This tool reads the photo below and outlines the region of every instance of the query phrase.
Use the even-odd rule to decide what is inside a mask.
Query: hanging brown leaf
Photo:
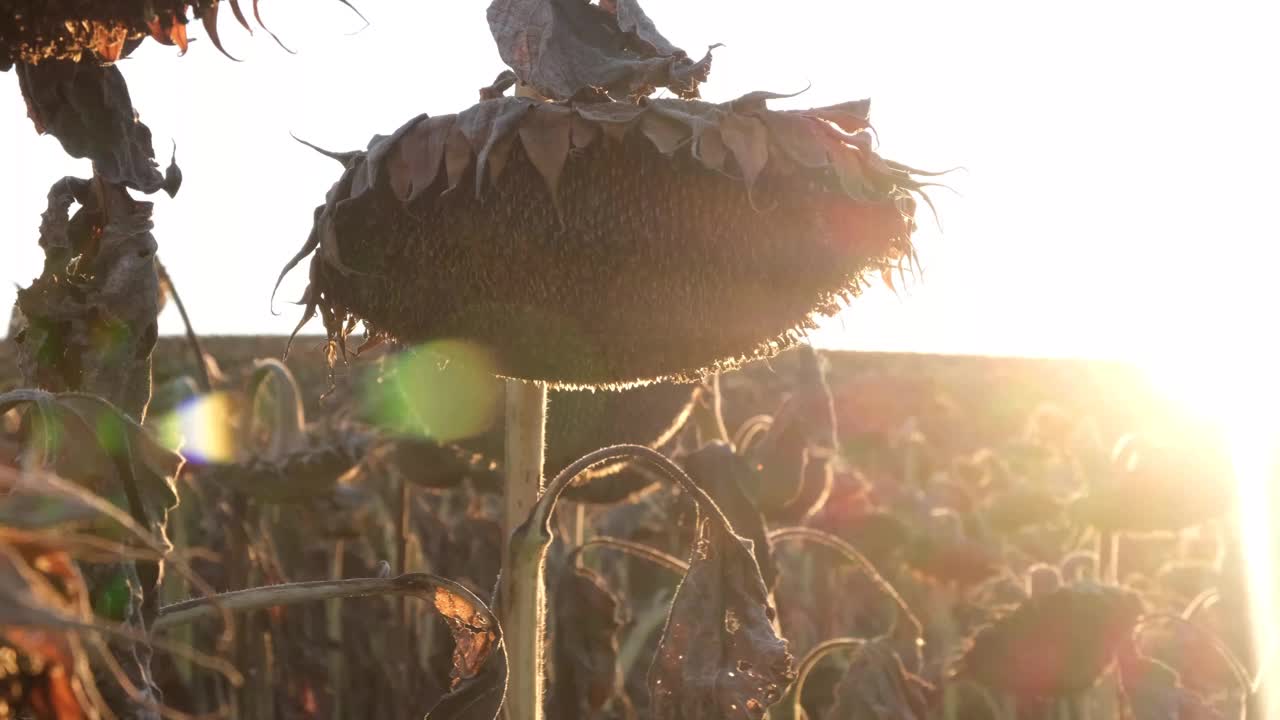
[[[683,51],[666,41],[635,0],[621,0],[597,5],[585,0],[494,0],[487,11],[489,24],[501,56],[521,80],[549,99],[568,99],[598,88],[618,98],[645,96],[662,87],[683,98],[697,98],[699,84],[707,79],[711,62],[710,52],[696,63]]]
[[[626,619],[622,603],[605,585],[603,579],[589,569],[565,567],[552,593],[554,647],[552,661],[554,676],[550,691],[550,717],[596,717],[611,699],[619,697],[622,681],[618,663],[619,633]]]
[[[659,720],[708,720],[729,717],[762,718],[770,705],[777,701],[793,677],[792,660],[785,641],[777,636],[772,625],[774,614],[756,561],[745,542],[709,521],[704,524],[687,573],[677,591],[659,649],[650,672],[649,681],[653,717]]]
[[[17,70],[20,88],[27,103],[28,110],[38,132],[53,134],[71,157],[93,160],[95,172],[110,184],[120,184],[149,194],[163,188],[172,196],[177,188],[168,186],[156,162],[150,129],[139,120],[121,71],[117,65],[101,65],[93,58],[86,57],[78,62],[67,60],[51,60],[34,65],[20,64]]]
[[[855,718],[870,720],[926,720],[929,716],[928,698],[933,689],[927,682],[907,671],[888,639],[877,639],[866,642],[854,656],[845,673],[844,678],[835,688],[836,701],[831,713],[832,718]]]
[[[784,524],[795,524],[815,510],[830,485],[830,462],[834,458],[837,446],[833,400],[824,376],[823,360],[810,346],[796,348],[802,371],[791,394],[775,414],[763,438],[753,445],[747,455],[749,461],[759,470],[759,486],[752,493],[765,516]]]
[[[838,300],[861,292],[864,274],[909,251],[917,183],[908,173],[887,166],[807,111],[770,111],[762,101],[735,105],[658,98],[640,106],[621,103],[541,104],[527,98],[503,98],[483,102],[458,115],[415,119],[362,152],[344,155],[346,169],[320,209],[312,235],[284,272],[314,252],[303,323],[319,311],[332,340],[341,348],[354,320],[363,320],[370,335],[417,343],[448,337],[479,344],[492,354],[498,375],[547,381],[556,387],[617,387],[658,379],[685,380],[779,352],[799,342],[815,315],[835,313]],[[692,155],[690,149],[711,130],[734,137],[724,168],[712,168],[708,154]],[[865,163],[858,186],[840,180],[840,166]],[[813,149],[821,160],[800,155],[794,147]]]
[[[777,572],[767,535],[763,516],[743,490],[743,483],[752,475],[745,459],[735,454],[728,445],[717,441],[708,444],[684,458],[682,464],[688,474],[711,498],[729,521],[735,533],[743,539],[751,541],[752,552],[766,587],[772,590],[777,578]]]

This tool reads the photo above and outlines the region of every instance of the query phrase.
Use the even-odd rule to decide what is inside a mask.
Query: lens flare
[[[229,462],[236,458],[238,447],[235,419],[237,414],[233,397],[225,392],[194,396],[182,401],[175,409],[161,417],[156,423],[157,434],[162,444],[173,449],[180,449],[188,462],[197,464]]]
[[[1273,674],[1280,648],[1280,625],[1277,621],[1277,572],[1273,509],[1278,501],[1273,489],[1276,477],[1276,452],[1280,445],[1280,433],[1274,412],[1280,402],[1280,381],[1275,377],[1273,360],[1264,352],[1241,351],[1216,357],[1187,358],[1184,353],[1161,353],[1156,361],[1147,364],[1147,374],[1162,393],[1186,409],[1217,424],[1228,439],[1236,485],[1237,513],[1241,550],[1246,569],[1255,667],[1262,673]],[[1260,688],[1261,718],[1276,717],[1280,710],[1274,682],[1263,682]],[[1177,363],[1169,361],[1170,357],[1182,357]]]
[[[394,356],[380,376],[369,381],[361,395],[367,418],[383,428],[402,433],[430,437],[440,442],[450,442],[482,434],[492,426],[501,411],[503,383],[495,377],[493,356],[481,346],[460,340],[442,340],[421,345]]]

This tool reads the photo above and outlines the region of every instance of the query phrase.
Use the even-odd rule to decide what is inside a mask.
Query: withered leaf
[[[824,360],[810,346],[797,349],[802,369],[791,395],[784,400],[763,438],[748,449],[746,455],[751,466],[757,469],[759,487],[751,487],[749,492],[766,517],[786,523],[796,523],[819,508],[830,488],[830,463],[836,452],[836,436],[834,402],[825,378]]]
[[[151,392],[150,359],[155,340],[160,291],[151,218],[151,203],[134,201],[123,186],[64,177],[50,189],[48,207],[42,218],[40,244],[46,255],[42,274],[29,287],[18,290],[17,304],[27,323],[17,355],[26,386],[55,391],[86,391],[102,396],[135,418],[144,419]],[[66,215],[73,200],[83,204],[69,220]]]
[[[765,167],[768,160],[768,133],[763,123],[757,118],[733,114],[726,114],[721,121],[720,130],[723,141],[732,154],[749,190]]]
[[[435,586],[434,607],[446,620],[455,641],[450,691],[426,715],[427,720],[492,720],[497,717],[505,696],[507,677],[507,662],[497,623],[491,612],[472,595],[441,582]]]
[[[476,158],[477,168],[475,176],[477,197],[482,190],[486,167],[497,143],[512,136],[522,125],[521,121],[534,106],[534,101],[526,98],[504,98],[499,102],[487,102],[477,105],[474,113],[458,116],[456,126],[466,138]],[[548,152],[547,159],[555,162]],[[499,162],[506,163],[505,158]]]
[[[36,467],[50,468],[63,478],[73,481],[130,511],[140,523],[154,532],[158,541],[169,546],[165,531],[168,513],[179,504],[175,479],[184,462],[182,457],[159,445],[148,432],[114,406],[98,397],[79,393],[52,394],[35,390],[18,390],[0,395],[0,414],[14,407],[31,407],[31,439],[27,447],[27,462]],[[146,517],[137,519],[136,512],[140,512]]]
[[[0,648],[14,654],[6,658],[6,692],[7,708],[19,717],[34,716],[73,720],[98,716],[102,703],[81,642],[75,628],[93,623],[93,615],[83,577],[66,553],[20,548],[0,544]]]
[[[547,98],[565,100],[594,89],[602,89],[617,98],[644,96],[659,88],[667,88],[681,97],[690,98],[698,96],[698,85],[705,80],[710,70],[710,52],[698,63],[670,43],[660,34],[635,0],[622,0],[597,6],[586,0],[494,0],[488,8],[488,21],[502,59],[525,82]]]
[[[853,658],[842,681],[836,686],[836,702],[830,716],[836,718],[855,718],[873,720],[925,720],[928,716],[928,694],[933,690],[925,681],[907,671],[898,655],[894,652],[887,637],[866,642]]]
[[[567,567],[562,570],[552,595],[551,605],[554,610],[553,655],[554,680],[550,690],[550,717],[595,717],[619,691],[622,681],[618,664],[619,636],[624,620],[621,600],[612,593],[597,574],[586,568]]]
[[[751,471],[745,459],[735,454],[728,445],[718,441],[707,444],[684,459],[682,464],[688,474],[711,498],[729,521],[736,534],[752,543],[752,550],[766,587],[772,589],[777,577],[763,517],[756,506],[744,491],[743,484],[749,482]]]
[[[830,106],[809,109],[795,112],[804,116],[820,118],[837,126],[846,133],[852,133],[869,128],[870,99],[863,99]]]
[[[704,522],[688,571],[678,590],[649,677],[652,717],[658,720],[707,720],[737,717],[762,718],[768,707],[777,701],[794,676],[786,641],[778,637],[771,623],[774,615],[759,568],[745,542],[713,522]]]
[[[165,177],[158,169],[150,129],[138,119],[122,73],[116,65],[101,65],[90,56],[77,61],[53,60],[34,65],[20,64],[17,68],[19,84],[37,130],[54,135],[70,156],[92,160],[97,173],[110,184],[120,184],[149,194],[165,187]]]

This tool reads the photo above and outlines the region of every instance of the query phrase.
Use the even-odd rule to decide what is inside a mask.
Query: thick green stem
[[[545,554],[540,543],[522,542],[528,536],[515,533],[528,519],[541,494],[547,398],[545,384],[508,380],[506,386],[506,412],[504,518],[504,534],[508,541],[499,588],[498,612],[504,635],[509,665],[509,681],[505,715],[508,720],[543,720],[544,710]]]

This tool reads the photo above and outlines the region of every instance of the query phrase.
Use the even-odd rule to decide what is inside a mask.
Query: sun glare
[[[1274,410],[1280,400],[1280,386],[1267,353],[1241,348],[1229,354],[1216,345],[1217,357],[1165,351],[1154,354],[1154,360],[1143,364],[1155,387],[1169,399],[1194,414],[1217,425],[1228,440],[1236,484],[1237,516],[1247,573],[1251,625],[1254,637],[1254,665],[1263,674],[1273,674],[1280,644],[1280,625],[1277,621],[1276,538],[1272,528],[1280,519],[1271,517],[1276,500],[1272,490],[1276,472],[1278,430]],[[1262,717],[1273,718],[1280,709],[1272,682],[1261,684]]]

